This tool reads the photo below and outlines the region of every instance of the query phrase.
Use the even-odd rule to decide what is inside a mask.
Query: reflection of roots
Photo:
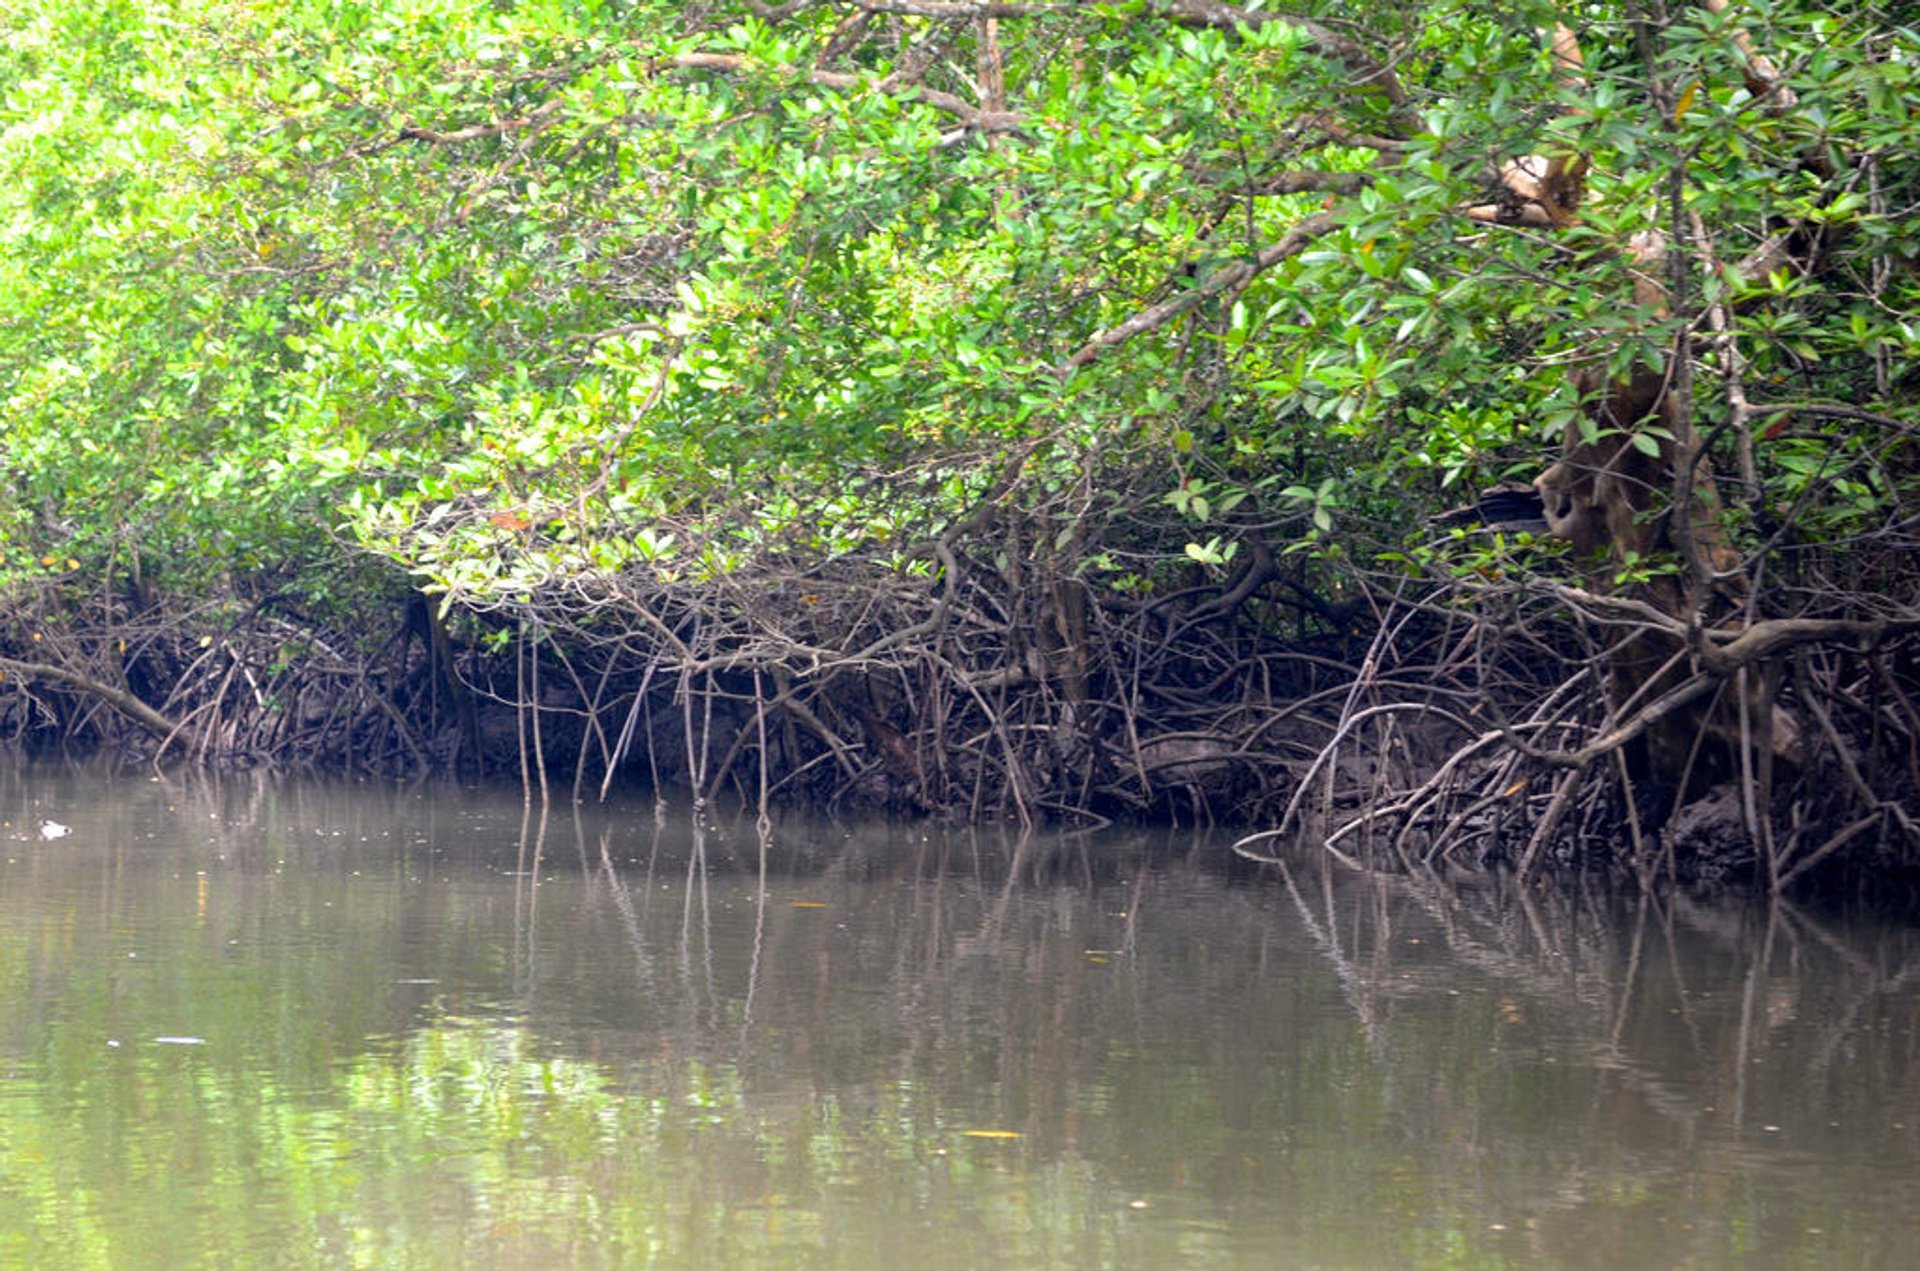
[[[1759,1147],[1739,1130],[1777,1118],[1780,1105],[1809,1108],[1859,1130],[1884,1124],[1884,1107],[1907,1106],[1920,1092],[1920,1071],[1900,1060],[1875,1059],[1862,1037],[1908,1036],[1920,947],[1910,928],[1827,923],[1782,901],[1766,907],[1697,905],[1682,895],[1624,895],[1592,885],[1537,889],[1484,873],[1449,884],[1423,872],[1358,875],[1297,854],[1279,870],[1294,919],[1332,970],[1380,1075],[1384,1119],[1411,1143],[1481,1142],[1491,1122],[1510,1125],[1506,1071],[1537,1071],[1544,1057],[1587,1105],[1544,1123],[1564,1152],[1540,1154],[1541,1171],[1489,1180],[1493,1194],[1472,1199],[1490,1212],[1526,1212],[1533,1259],[1548,1265],[1592,1261],[1594,1234],[1632,1216],[1622,1198],[1686,1189],[1703,1172],[1791,1177],[1807,1163],[1802,1144]]]

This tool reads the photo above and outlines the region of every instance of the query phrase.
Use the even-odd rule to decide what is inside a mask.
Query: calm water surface
[[[650,806],[528,819],[516,795],[238,782],[219,784],[24,770],[0,778],[0,1267],[882,1267],[1902,1266],[1920,1259],[1920,947],[1913,929],[1772,910],[1354,876],[1311,861],[1251,875],[1227,869],[1224,845],[1166,835],[1010,837],[909,827],[778,823],[763,855],[751,822],[655,820]],[[43,840],[43,818],[73,831]]]

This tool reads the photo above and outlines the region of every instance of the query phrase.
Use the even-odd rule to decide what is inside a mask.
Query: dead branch
[[[82,673],[58,666],[0,657],[0,672],[26,682],[46,681],[79,691],[110,705],[147,731],[161,737],[175,733],[176,725],[130,692]]]

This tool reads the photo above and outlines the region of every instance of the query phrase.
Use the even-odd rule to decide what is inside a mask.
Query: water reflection
[[[1222,848],[1162,834],[1010,839],[987,833],[657,817],[649,806],[541,818],[517,799],[467,792],[0,773],[0,1264],[48,1266],[277,1261],[316,1266],[599,1265],[1247,1266],[1900,1264],[1916,1207],[1916,944],[1911,930],[1754,908],[1347,874],[1318,857],[1251,875]],[[60,841],[37,837],[46,818],[73,827]]]

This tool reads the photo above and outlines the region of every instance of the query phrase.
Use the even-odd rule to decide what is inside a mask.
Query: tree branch
[[[1034,16],[1075,12],[1076,6],[1065,4],[1031,3],[1007,3],[984,0],[973,2],[966,0],[858,0],[860,8],[868,12],[943,19],[971,19],[986,18],[1017,19]]]
[[[130,692],[75,671],[49,664],[21,662],[10,658],[0,658],[0,673],[12,675],[24,681],[46,680],[86,693],[112,706],[148,731],[166,738],[175,731],[175,725],[165,717]]]
[[[1701,662],[1709,671],[1723,675],[1797,644],[1847,642],[1863,652],[1871,650],[1892,634],[1920,629],[1920,618],[1875,620],[1785,618],[1761,621],[1728,638],[1724,633],[1707,631],[1710,642],[1724,639],[1725,643],[1708,643],[1701,648]]]
[[[1254,11],[1218,0],[1148,0],[1147,10],[1186,26],[1211,28],[1232,34],[1242,27],[1253,28],[1276,23],[1304,34],[1313,51],[1340,63],[1358,75],[1357,86],[1378,89],[1398,111],[1408,105],[1408,95],[1391,68],[1363,45],[1311,19],[1293,15]]]
[[[1298,252],[1336,226],[1338,220],[1330,213],[1320,213],[1295,224],[1279,241],[1261,250],[1253,258],[1234,261],[1217,269],[1174,297],[1149,307],[1097,333],[1059,366],[1058,373],[1063,377],[1095,360],[1102,352],[1162,326],[1213,297],[1245,286],[1258,274]]]
[[[887,95],[921,102],[957,118],[968,128],[981,133],[1001,134],[1018,132],[1023,127],[1023,117],[1015,112],[982,110],[956,95],[910,82],[901,82],[891,77],[876,82],[851,73],[780,66],[767,69],[819,86],[847,92],[867,87]],[[736,74],[758,69],[745,55],[720,53],[685,53],[659,60],[655,65],[664,69],[707,70]]]
[[[527,114],[488,124],[477,124],[451,131],[440,131],[418,126],[411,126],[400,129],[399,137],[404,140],[420,140],[439,145],[448,145],[489,138],[527,129],[543,128],[557,118],[564,105],[564,98],[556,96]]]

